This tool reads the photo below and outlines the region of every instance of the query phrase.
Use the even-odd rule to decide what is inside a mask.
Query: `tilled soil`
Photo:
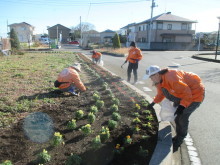
[[[139,117],[142,123],[147,123],[146,115],[143,115],[142,111],[147,109],[142,105],[140,110],[135,110],[134,105],[139,102],[143,98],[122,83],[119,77],[113,76],[108,72],[96,65],[93,65],[88,59],[83,56],[79,55],[81,61],[89,66],[99,74],[103,80],[109,84],[109,87],[115,96],[120,100],[119,111],[122,118],[117,128],[110,131],[111,135],[109,139],[104,143],[102,144],[100,148],[95,150],[91,148],[91,142],[100,132],[102,126],[107,126],[108,120],[111,119],[111,114],[110,107],[112,103],[107,91],[102,88],[102,82],[92,76],[83,70],[81,73],[82,79],[88,89],[86,92],[81,93],[79,97],[64,94],[54,91],[46,93],[44,97],[52,98],[56,98],[56,102],[52,103],[46,103],[38,108],[38,112],[42,112],[50,116],[53,122],[53,128],[55,132],[60,132],[63,136],[65,144],[55,147],[51,146],[51,142],[37,143],[30,140],[25,134],[23,129],[24,119],[26,118],[21,118],[20,120],[9,127],[0,130],[0,162],[6,160],[10,160],[17,165],[29,165],[38,164],[36,161],[37,155],[45,148],[51,156],[51,161],[45,164],[56,165],[62,165],[72,153],[79,155],[82,159],[82,164],[85,165],[135,165],[133,164],[144,165],[148,164],[153,153],[157,140],[157,135],[158,123],[154,112],[152,112],[155,121],[151,121],[152,128],[148,128],[144,127],[140,124],[138,124],[141,130],[136,134],[132,129],[135,125],[131,123],[135,117],[132,113],[137,112],[142,116]],[[87,115],[90,111],[90,107],[96,103],[92,98],[92,96],[95,91],[99,91],[102,100],[104,101],[105,105],[96,115],[96,120],[91,126],[93,131],[89,136],[84,136],[80,130],[81,126],[88,124]],[[84,118],[77,121],[77,126],[76,130],[67,130],[67,123],[68,121],[75,118],[75,112],[80,109],[83,110],[86,114]],[[114,153],[116,144],[119,144],[124,147],[124,151],[119,154]],[[127,135],[131,135],[132,142],[129,146],[124,144],[124,140]],[[140,145],[144,149],[148,151],[148,153],[140,154]],[[25,98],[36,99],[32,95]],[[142,136],[148,136],[148,138],[142,138]]]

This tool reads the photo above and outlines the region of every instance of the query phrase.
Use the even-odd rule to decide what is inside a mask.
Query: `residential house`
[[[90,43],[99,44],[100,42],[100,33],[94,30],[89,30],[91,31],[86,31],[82,33],[82,46],[84,47],[88,47],[89,42]]]
[[[20,43],[31,43],[33,40],[33,35],[35,27],[25,22],[20,22],[22,23],[16,23],[8,25],[11,31],[12,27],[13,28],[17,34],[18,38]]]
[[[193,38],[195,34],[195,30],[192,30],[192,24],[197,22],[188,19],[173,15],[171,12],[167,12],[159,15],[152,18],[139,23],[136,23],[130,24],[122,28],[125,31],[127,31],[128,40],[129,42],[134,41],[136,41],[138,46],[142,49],[161,50],[181,50],[192,49],[193,45],[192,42],[193,42]],[[151,23],[151,27],[150,29],[150,25]]]
[[[53,40],[57,39],[60,43],[68,43],[68,42],[70,39],[70,34],[69,36],[71,29],[64,26],[60,24],[58,24],[51,27],[48,27],[48,34],[50,39]]]
[[[100,39],[101,43],[105,44],[106,43],[112,43],[112,40],[116,32],[108,29],[100,33]]]

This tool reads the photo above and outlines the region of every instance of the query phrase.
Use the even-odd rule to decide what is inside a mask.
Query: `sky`
[[[28,23],[35,27],[35,33],[38,34],[47,33],[47,27],[56,25],[57,24],[61,24],[69,28],[79,25],[81,16],[81,22],[87,22],[94,25],[96,30],[101,32],[107,29],[118,30],[128,24],[136,22],[137,23],[151,18],[151,8],[152,0],[0,0],[0,36],[5,37],[7,33],[7,24],[19,23],[24,22]],[[156,6],[153,10],[153,17],[163,13],[170,12],[174,15],[189,19],[198,22],[191,27],[198,32],[207,32],[218,31],[218,28],[220,12],[220,0],[154,0]]]

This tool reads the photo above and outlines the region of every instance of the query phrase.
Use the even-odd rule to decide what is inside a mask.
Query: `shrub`
[[[71,154],[71,156],[69,156],[65,163],[65,165],[81,165],[82,161],[82,158],[79,156],[75,154]]]
[[[119,99],[115,98],[113,98],[112,101],[113,104],[120,105],[120,103]]]
[[[62,142],[63,144],[63,139],[61,134],[59,132],[56,132],[55,131],[54,136],[52,140],[52,144],[53,146],[57,146],[61,144]]]
[[[116,128],[118,123],[116,122],[118,121],[110,120],[109,119],[108,124],[109,129],[113,130],[114,129]]]
[[[68,122],[67,127],[67,128],[72,130],[76,128],[77,124],[76,126],[76,120],[72,119],[72,120]]]
[[[81,110],[78,110],[75,114],[76,118],[79,119],[83,118],[84,114],[85,113]]]
[[[101,142],[105,142],[108,138],[109,140],[110,135],[109,128],[108,127],[104,128],[106,127],[102,127],[100,134]]]
[[[93,96],[93,100],[96,101],[100,99],[100,96],[98,94],[94,93]]]
[[[49,162],[51,160],[51,156],[49,155],[47,150],[44,149],[43,152],[42,152],[38,155],[37,162],[41,164],[43,164]]]
[[[91,125],[89,124],[86,125],[81,127],[80,131],[82,131],[84,135],[87,135],[91,133],[92,132],[91,127]]]
[[[97,106],[94,105],[90,107],[90,112],[95,114],[96,112],[97,114],[98,110]]]
[[[94,114],[90,112],[88,115],[88,119],[89,123],[93,123],[94,122],[96,118]]]
[[[121,117],[119,113],[115,112],[112,114],[112,119],[116,121],[122,120],[121,119]]]
[[[97,149],[101,146],[101,142],[100,135],[98,135],[92,140],[92,144],[91,145],[93,149]]]
[[[118,111],[118,106],[115,104],[113,104],[110,108],[111,111],[114,112]]]
[[[9,160],[5,160],[4,162],[0,164],[1,165],[13,165],[11,161]]]
[[[97,100],[96,103],[96,107],[97,105],[98,109],[102,108],[104,105],[104,101],[100,100]]]

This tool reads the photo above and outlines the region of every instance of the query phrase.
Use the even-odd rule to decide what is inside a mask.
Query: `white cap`
[[[81,64],[79,63],[75,63],[71,66],[74,68],[78,71],[80,72],[81,70]]]
[[[149,78],[151,76],[157,73],[161,70],[159,67],[160,66],[152,65],[146,69],[146,73],[143,78],[145,80]]]

